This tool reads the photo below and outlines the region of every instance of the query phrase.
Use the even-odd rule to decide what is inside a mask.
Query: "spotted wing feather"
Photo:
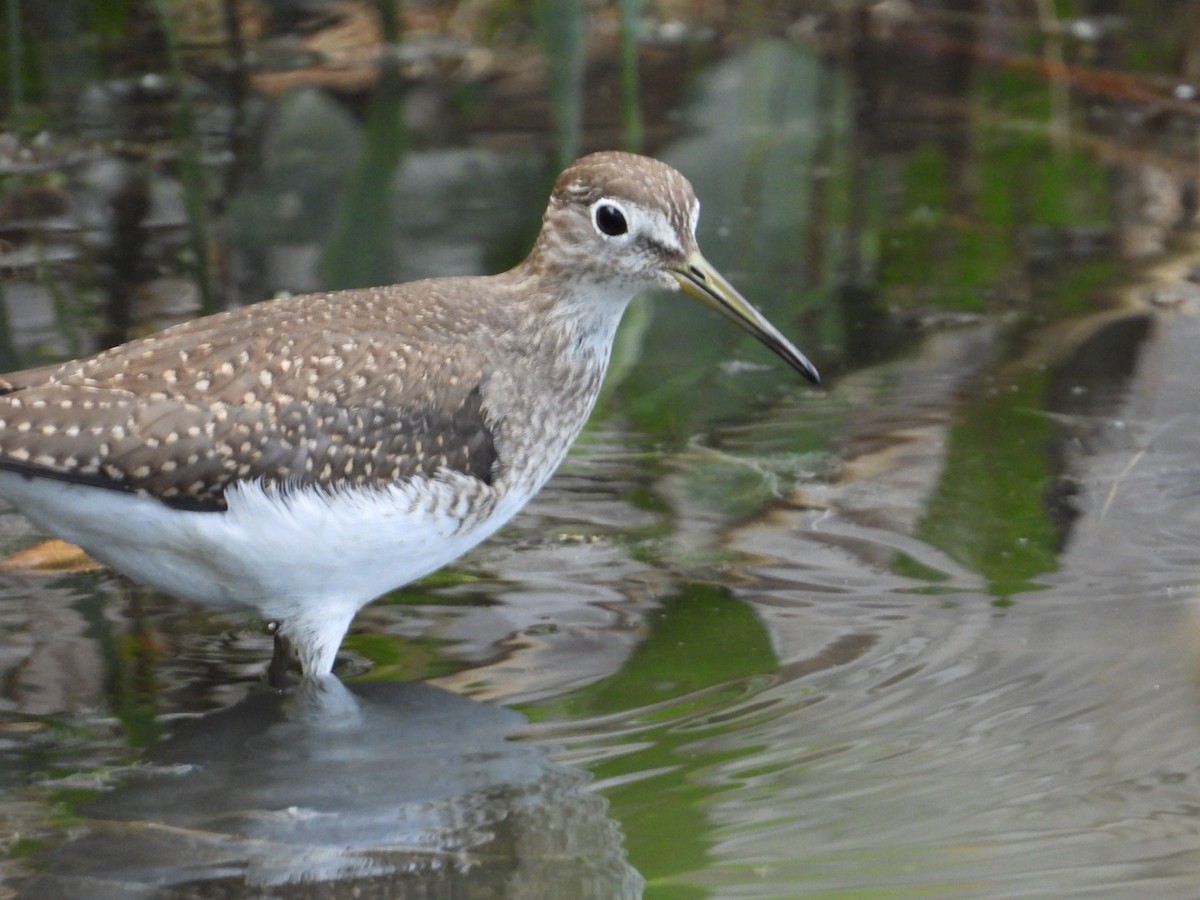
[[[258,481],[271,490],[319,484],[331,490],[351,486],[381,486],[448,468],[490,484],[497,463],[494,430],[484,405],[485,363],[478,356],[431,341],[400,343],[344,328],[251,331],[252,339],[224,340],[220,316],[54,369],[0,376],[0,469],[150,495],[182,508],[223,510],[225,490],[238,481]]]

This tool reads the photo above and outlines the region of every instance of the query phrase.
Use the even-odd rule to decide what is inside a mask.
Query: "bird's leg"
[[[317,612],[302,609],[296,610],[284,620],[275,620],[268,626],[274,638],[274,653],[268,672],[268,681],[273,688],[284,689],[294,686],[298,682],[331,674],[339,647],[359,604],[330,604]]]
[[[268,624],[268,630],[273,636],[274,647],[272,659],[267,670],[267,679],[270,686],[278,690],[283,690],[293,686],[302,674],[302,670],[296,646],[284,631],[280,622],[275,621]]]

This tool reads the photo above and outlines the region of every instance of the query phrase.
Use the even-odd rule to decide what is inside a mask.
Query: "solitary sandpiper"
[[[619,320],[630,299],[644,289],[683,290],[742,326],[815,384],[820,379],[814,366],[700,255],[694,236],[700,206],[687,179],[663,162],[628,153],[604,152],[582,157],[557,178],[536,244],[525,260],[502,275],[442,279],[273,300],[195,320],[84,359],[0,377],[0,493],[33,521],[138,582],[200,604],[253,606],[279,625],[277,636],[309,678],[330,674],[342,638],[356,612],[375,597],[438,569],[488,537],[522,508],[554,472],[581,430],[597,398]]]

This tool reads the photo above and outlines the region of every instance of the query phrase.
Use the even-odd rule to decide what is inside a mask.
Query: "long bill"
[[[814,384],[820,384],[820,375],[813,363],[785,337],[758,311],[698,252],[694,252],[680,268],[672,270],[683,291],[726,317],[751,334]]]

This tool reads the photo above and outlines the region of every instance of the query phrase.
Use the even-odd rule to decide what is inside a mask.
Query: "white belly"
[[[79,546],[100,561],[143,584],[205,605],[253,605],[269,618],[291,620],[316,614],[348,622],[356,610],[377,596],[438,569],[484,540],[520,509],[534,492],[500,493],[458,473],[380,490],[358,489],[329,494],[313,489],[267,494],[255,483],[240,484],[227,493],[227,512],[193,512],[172,509],[154,499],[109,490],[0,472],[0,493],[40,527]],[[470,502],[485,513],[477,516],[465,507]]]

